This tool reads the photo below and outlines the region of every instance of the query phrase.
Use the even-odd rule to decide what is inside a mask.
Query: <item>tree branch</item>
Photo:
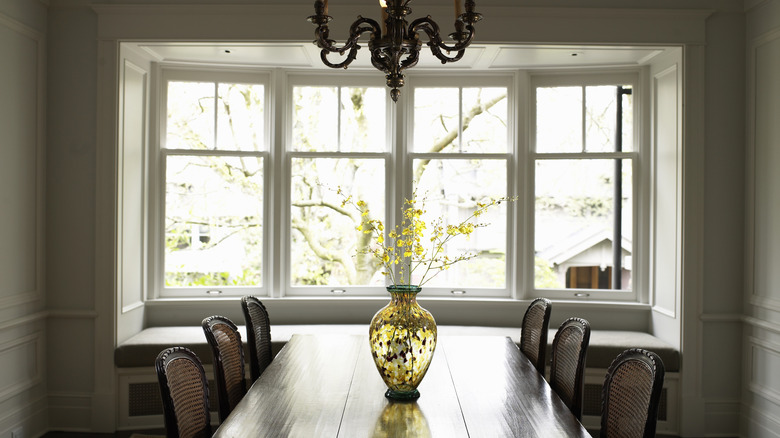
[[[490,109],[500,101],[506,98],[506,94],[501,94],[482,104],[478,104],[473,107],[464,115],[462,131],[465,131],[475,117]],[[458,136],[458,128],[456,127],[448,132],[438,141],[433,144],[428,153],[434,153],[442,151],[446,147],[450,145]],[[419,165],[415,171],[414,181],[419,181],[425,169],[429,163],[431,159],[424,159],[419,161]]]

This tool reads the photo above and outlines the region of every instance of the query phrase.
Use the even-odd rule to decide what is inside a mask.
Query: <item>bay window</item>
[[[163,65],[159,70],[159,135],[152,148],[152,204],[150,208],[151,246],[161,262],[150,265],[152,287],[157,297],[203,297],[253,294],[272,298],[382,295],[387,281],[377,260],[359,250],[371,244],[371,236],[360,231],[361,213],[342,201],[346,198],[364,201],[371,216],[391,228],[402,221],[400,206],[412,196],[425,204],[423,220],[457,223],[469,216],[479,203],[506,196],[516,197],[518,202],[500,203],[478,219],[489,225],[448,243],[443,250],[450,257],[469,252],[475,258],[438,273],[425,285],[426,295],[444,297],[523,298],[538,296],[578,298],[635,299],[633,237],[638,231],[633,217],[647,212],[638,194],[639,139],[634,113],[638,98],[637,73],[553,75],[535,71],[522,91],[516,74],[414,77],[397,103],[391,101],[386,87],[373,76],[308,74],[282,71],[197,70]]]

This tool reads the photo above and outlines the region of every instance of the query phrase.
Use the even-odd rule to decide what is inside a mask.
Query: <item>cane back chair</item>
[[[544,375],[545,367],[547,338],[549,322],[551,310],[551,301],[545,298],[537,298],[531,302],[524,315],[522,323],[521,339],[520,350],[528,357],[540,374]]]
[[[574,317],[568,319],[561,324],[556,333],[553,341],[551,354],[552,358],[549,381],[552,388],[559,396],[577,418],[581,419],[582,413],[584,382],[584,374],[587,350],[590,336],[590,326],[588,321],[581,318]]]
[[[262,302],[253,296],[244,296],[241,300],[241,304],[245,320],[247,335],[251,381],[255,381],[263,372],[272,360],[270,324],[268,313]]]
[[[608,369],[602,392],[602,412],[600,437],[605,438],[619,437],[624,438],[650,438],[655,436],[658,407],[664,379],[664,366],[659,356],[650,351],[636,348],[626,350],[616,357]]]
[[[225,420],[232,410],[240,401],[246,392],[244,353],[241,337],[236,325],[228,318],[221,316],[209,316],[202,321],[202,325],[206,338],[212,349],[214,373],[218,399],[218,410],[221,423]]]
[[[162,351],[156,358],[155,365],[160,387],[166,433],[167,438],[208,438],[212,435],[210,420],[208,382],[201,362],[194,352],[184,347],[172,347]]]

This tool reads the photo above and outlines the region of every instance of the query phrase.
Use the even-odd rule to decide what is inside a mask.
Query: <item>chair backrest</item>
[[[664,366],[660,358],[653,352],[641,349],[628,349],[617,356],[608,369],[602,392],[602,412],[600,436],[625,438],[654,437],[658,412],[658,407],[664,379]]]
[[[201,362],[194,352],[184,347],[173,347],[164,350],[156,357],[155,366],[159,383],[163,407],[166,436],[170,438],[204,438],[211,437],[211,427],[210,420],[208,382]]]
[[[255,381],[272,361],[272,357],[270,323],[268,313],[262,302],[253,296],[245,296],[241,298],[241,303],[246,325],[247,333],[247,340],[250,357],[249,359],[250,367],[251,381]]]
[[[220,421],[224,421],[233,409],[241,400],[246,392],[244,353],[241,337],[236,325],[228,318],[221,316],[206,317],[202,322],[202,326],[213,353],[213,362],[215,381],[218,397],[218,408]]]
[[[544,375],[545,367],[547,338],[548,328],[551,310],[551,301],[545,298],[537,298],[531,302],[524,315],[522,323],[521,340],[520,350],[525,354],[534,365],[540,374]]]
[[[568,319],[561,324],[556,333],[552,345],[552,356],[550,376],[549,381],[552,388],[559,396],[577,418],[581,419],[582,412],[584,381],[584,375],[586,356],[590,335],[590,326],[588,321],[581,318],[574,317]]]

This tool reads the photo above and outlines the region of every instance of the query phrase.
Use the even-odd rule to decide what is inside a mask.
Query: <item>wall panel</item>
[[[0,7],[0,104],[0,359],[0,437],[11,436],[11,431],[22,426],[28,437],[41,435],[47,427],[45,330],[43,306],[44,288],[44,195],[45,71],[45,10],[39,2],[7,0]]]
[[[40,332],[32,335],[23,337],[0,345],[0,370],[4,370],[0,374],[0,401],[12,397],[40,383],[43,377],[44,367],[43,341]]]
[[[780,271],[776,268],[780,263],[780,205],[777,201],[777,194],[780,189],[780,175],[777,171],[780,159],[780,126],[776,120],[780,112],[780,32],[757,43],[754,49],[754,72],[753,77],[755,86],[753,120],[755,180],[754,261],[754,286],[752,292],[753,299],[763,301],[775,307],[780,307]]]
[[[4,213],[0,218],[0,279],[0,308],[39,298],[42,253],[42,174],[42,143],[41,105],[43,91],[42,74],[43,40],[40,34],[0,14],[0,58],[5,66],[14,67],[0,69],[0,93],[3,103],[0,107],[0,131],[2,135],[2,159],[0,163],[0,200]]]

